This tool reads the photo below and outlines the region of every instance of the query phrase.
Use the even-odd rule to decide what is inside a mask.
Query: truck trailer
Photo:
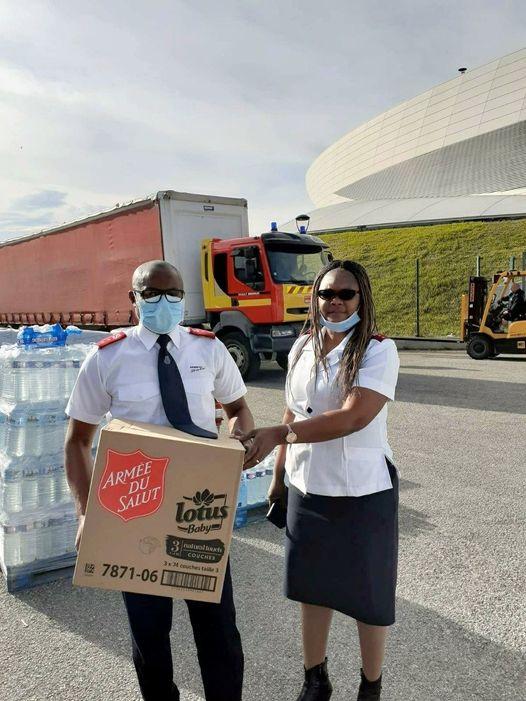
[[[273,230],[256,237],[249,237],[246,199],[191,194],[166,190],[155,195],[63,226],[0,244],[0,325],[14,326],[50,323],[74,324],[82,328],[110,330],[138,323],[127,295],[134,269],[142,262],[157,259],[168,260],[180,270],[185,284],[185,325],[211,328],[228,348],[245,379],[249,379],[258,373],[261,357],[274,358],[285,368],[287,354],[307,318],[312,283],[317,272],[331,258],[327,245],[319,239],[304,233],[290,234]]]

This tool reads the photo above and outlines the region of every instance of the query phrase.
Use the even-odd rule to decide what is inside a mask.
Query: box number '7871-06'
[[[159,570],[151,570],[147,569],[139,570],[133,567],[108,563],[103,563],[102,568],[103,566],[102,576],[108,576],[114,578],[128,578],[132,581],[134,578],[141,579],[145,582],[147,581],[154,582],[158,581],[159,574]]]
[[[208,575],[176,572],[163,569],[160,584],[165,586],[211,592],[215,591],[217,584],[217,577]],[[139,577],[143,582],[149,581],[153,583],[157,582],[159,578],[159,570],[148,570],[150,569],[137,570],[133,567],[108,563],[104,563],[102,575],[121,579],[128,578],[132,580]]]

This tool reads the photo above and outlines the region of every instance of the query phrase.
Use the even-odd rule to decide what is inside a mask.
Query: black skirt
[[[361,497],[333,497],[302,493],[292,485],[289,489],[287,513],[285,595],[292,600],[334,609],[367,624],[389,626],[395,622],[395,594],[397,575],[398,545],[398,477],[395,467],[387,461],[393,488]]]

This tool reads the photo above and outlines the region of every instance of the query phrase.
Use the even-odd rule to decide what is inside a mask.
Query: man
[[[508,302],[507,309],[502,313],[502,318],[511,322],[515,321],[521,318],[526,313],[525,304],[525,297],[524,292],[516,281],[511,283],[511,292],[507,296],[502,297],[501,301]]]
[[[129,297],[139,317],[139,324],[103,340],[85,360],[66,410],[71,419],[66,440],[65,454],[67,477],[76,502],[79,519],[77,547],[81,537],[92,469],[91,446],[96,427],[107,412],[114,417],[176,427],[194,435],[216,437],[214,398],[221,402],[227,415],[231,433],[247,432],[253,428],[253,419],[244,398],[246,389],[236,365],[223,344],[209,332],[185,328],[179,325],[184,316],[184,292],[182,278],[175,267],[164,261],[150,261],[139,266],[134,273]],[[187,601],[207,701],[240,701],[242,692],[243,656],[239,633],[236,626],[231,577],[228,566],[221,602],[217,604]],[[173,603],[171,598],[123,592],[131,630],[133,658],[144,701],[177,701],[181,698],[174,682],[170,642]]]

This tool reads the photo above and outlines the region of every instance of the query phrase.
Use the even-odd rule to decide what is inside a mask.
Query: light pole
[[[310,216],[306,214],[299,214],[295,219],[298,232],[303,234],[307,232],[310,222]]]

